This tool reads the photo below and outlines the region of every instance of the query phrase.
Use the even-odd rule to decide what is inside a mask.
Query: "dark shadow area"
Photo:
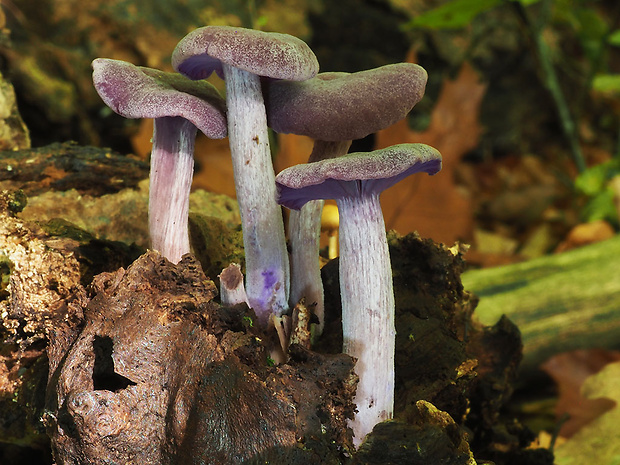
[[[95,336],[93,343],[93,349],[95,356],[95,361],[93,369],[93,384],[94,390],[105,390],[117,392],[130,386],[134,386],[138,384],[115,372],[114,367],[114,361],[112,357],[113,351],[113,342],[112,338],[108,337]]]

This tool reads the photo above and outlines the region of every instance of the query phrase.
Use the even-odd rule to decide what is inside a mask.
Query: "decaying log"
[[[91,281],[94,274],[124,266],[133,261],[135,251],[123,244],[98,240],[85,232],[61,222],[53,222],[41,226],[18,217],[27,201],[22,191],[10,192],[0,192],[0,463],[14,464],[31,463],[51,464],[48,438],[40,420],[43,412],[48,370],[46,347],[49,332],[65,324],[79,324],[82,320],[81,309],[87,299],[83,283]]]
[[[300,354],[288,365],[269,368],[264,343],[249,327],[243,328],[241,313],[232,318],[212,300],[216,292],[213,282],[207,279],[196,260],[188,256],[175,266],[154,251],[141,257],[126,270],[99,275],[91,286],[92,298],[84,310],[85,327],[65,327],[50,336],[50,375],[46,420],[58,463],[139,463],[150,464],[205,463],[218,464],[265,463],[315,463],[312,458],[319,453],[335,464],[341,454],[335,444],[346,447],[351,441],[347,436],[346,419],[354,412],[351,400],[354,391],[353,360],[344,355],[325,356]],[[302,447],[306,441],[312,444],[312,450]]]
[[[476,463],[471,455],[465,434],[448,414],[439,410],[429,403],[421,400],[415,403],[415,412],[411,421],[407,423],[398,421],[380,423],[375,429],[371,438],[362,444],[353,461],[354,465],[383,465],[389,463],[406,463],[410,465],[425,465],[439,463],[449,465],[475,465]],[[387,445],[393,442],[393,436],[402,438],[400,448],[391,448]]]
[[[59,191],[75,189],[82,194],[101,195],[117,192],[124,188],[137,186],[139,181],[148,177],[148,163],[128,156],[124,156],[107,149],[80,146],[71,142],[56,143],[40,148],[0,152],[0,184],[3,189],[23,190],[29,197],[52,190]]]
[[[469,271],[463,274],[463,283],[466,289],[477,295],[480,301],[476,311],[479,320],[484,324],[494,324],[502,315],[506,315],[517,324],[521,332],[524,346],[524,359],[521,367],[524,376],[533,376],[540,364],[555,354],[576,349],[599,348],[620,348],[620,235],[608,240],[559,254],[546,256],[521,263],[501,267]]]
[[[324,273],[330,318],[323,339],[323,355],[293,344],[289,351],[289,361],[276,367],[269,366],[266,349],[270,338],[253,324],[253,315],[244,304],[227,309],[214,301],[214,286],[191,256],[174,266],[155,253],[145,254],[128,267],[98,275],[91,284],[85,283],[82,240],[90,244],[95,238],[69,231],[70,238],[49,237],[50,228],[31,227],[50,248],[61,251],[70,265],[77,258],[75,293],[63,294],[56,306],[64,310],[61,320],[38,326],[39,355],[48,339],[49,377],[46,406],[31,402],[27,424],[36,433],[42,415],[54,445],[56,464],[84,464],[104,458],[116,462],[173,463],[295,463],[355,464],[378,463],[382,448],[395,453],[393,463],[433,463],[451,457],[449,463],[471,463],[473,452],[483,459],[497,459],[493,451],[502,450],[508,457],[526,446],[515,439],[519,432],[496,434],[499,410],[509,396],[520,355],[520,339],[515,328],[506,319],[491,328],[470,322],[476,301],[463,289],[459,278],[465,262],[458,247],[450,249],[413,235],[390,237],[397,308],[397,390],[396,421],[378,425],[363,449],[354,454],[346,421],[353,414],[353,360],[339,353],[338,260],[328,263]],[[43,386],[47,373],[45,359],[34,357],[29,363],[40,377],[24,377],[23,370],[11,375],[23,384]],[[7,287],[0,301],[9,306],[28,297],[29,288]],[[8,217],[28,227],[7,232],[7,244],[32,235],[29,226],[11,213]],[[420,443],[420,449],[400,456],[396,451]],[[55,233],[71,226],[61,222]],[[5,275],[13,280],[11,265]],[[468,440],[464,426],[472,433]]]
[[[80,267],[77,259],[67,247],[72,241],[59,240],[48,235],[38,225],[28,224],[15,216],[25,205],[25,196],[21,193],[0,192],[0,463],[39,463],[43,464],[50,463],[49,440],[44,433],[40,420],[43,407],[47,376],[46,335],[49,330],[76,316],[74,309],[79,308],[81,299],[85,297],[80,281]]]
[[[21,190],[28,198],[27,204],[19,216],[24,220],[40,223],[57,222],[52,227],[58,226],[58,218],[92,234],[92,239],[104,239],[134,244],[144,249],[149,246],[148,219],[148,164],[131,157],[122,155],[109,150],[66,143],[58,143],[36,149],[0,152],[0,190],[16,191]],[[236,201],[226,196],[197,190],[190,195],[190,233],[194,252],[202,262],[205,270],[210,277],[215,277],[222,270],[221,261],[229,256],[234,261],[242,263],[243,259],[239,226],[240,220]]]
[[[25,222],[15,216],[25,205],[25,197],[20,193],[0,192],[0,276],[5,284],[0,295],[0,330],[7,333],[12,342],[20,344],[24,349],[36,341],[44,339],[48,331],[71,315],[70,302],[79,299],[81,289],[80,280],[80,267],[77,259],[69,249],[69,241],[55,240],[46,234],[44,230],[37,225]]]

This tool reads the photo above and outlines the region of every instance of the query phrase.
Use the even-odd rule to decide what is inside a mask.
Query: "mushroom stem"
[[[324,327],[324,293],[321,277],[319,257],[321,222],[321,216],[324,200],[310,200],[299,211],[291,210],[289,218],[289,237],[291,245],[291,277],[290,304],[292,308],[304,297],[307,304],[316,303],[314,313],[320,322],[315,328],[315,335],[321,335]],[[330,158],[335,158],[346,154],[353,141],[329,141],[315,140],[312,152],[309,158],[309,162],[314,162]]]
[[[319,321],[316,331],[319,336],[322,332],[324,325],[324,293],[321,278],[319,254],[320,243],[321,215],[325,200],[313,200],[308,202],[299,210],[291,210],[289,217],[289,238],[291,245],[291,254],[290,259],[291,277],[290,304],[292,308],[304,298],[307,305],[316,304],[313,310]]]
[[[237,198],[242,221],[246,266],[246,288],[248,299],[260,323],[266,326],[270,313],[280,316],[288,309],[289,279],[289,268],[281,209],[276,202],[276,188],[267,129],[266,114],[261,89],[260,78],[256,75],[223,63],[223,71],[226,82],[229,138]]]
[[[354,433],[354,443],[357,447],[377,423],[392,418],[394,403],[394,350],[395,346],[394,299],[391,267],[384,223],[378,193],[337,199],[340,217],[340,258],[339,268],[343,329],[343,352],[357,359],[355,370],[359,378],[355,399],[358,411],[350,425]]]
[[[334,141],[315,140],[314,142],[313,149],[309,157],[308,163],[319,161],[326,159],[335,158],[345,155],[348,151],[352,144],[352,140]]]
[[[190,246],[188,234],[188,221],[189,199],[194,167],[194,146],[197,129],[195,125],[181,117],[161,117],[154,120],[153,144],[151,158],[149,197],[149,227],[151,238],[151,247],[159,252],[174,264],[178,263],[183,255],[190,252]]]

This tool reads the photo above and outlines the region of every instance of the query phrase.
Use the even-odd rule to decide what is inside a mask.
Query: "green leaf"
[[[609,37],[608,38],[608,43],[613,46],[617,46],[620,47],[620,29],[611,33]]]
[[[582,8],[575,11],[575,16],[579,23],[579,28],[578,32],[580,36],[586,37],[593,40],[601,40],[608,32],[608,26],[603,17],[595,10],[591,8]]]
[[[592,84],[592,88],[597,91],[605,93],[620,93],[620,74],[598,74],[594,79]]]
[[[605,220],[615,225],[618,225],[618,213],[615,206],[615,193],[613,189],[609,188],[592,197],[585,205],[581,213],[583,220],[587,222],[591,222],[601,220]]]
[[[607,162],[602,163],[589,168],[579,175],[575,181],[575,186],[578,191],[588,196],[595,196],[604,191],[606,188],[608,181],[620,173],[620,160],[614,159]]]
[[[256,19],[253,26],[256,29],[260,29],[265,26],[268,22],[268,18],[266,15],[262,15],[257,18]]]
[[[588,201],[583,208],[581,213],[583,220],[588,221],[605,220],[617,226],[619,220],[615,202],[615,192],[610,185],[610,180],[616,176],[620,175],[620,159],[615,158],[611,160],[589,168],[579,175],[575,181],[575,186],[578,191],[588,197]]]
[[[407,29],[411,28],[440,29],[458,29],[467,26],[476,16],[497,6],[503,2],[503,0],[453,0],[434,9],[421,14],[405,25]]]
[[[424,13],[418,16],[408,23],[404,25],[404,29],[412,29],[416,28],[440,30],[445,29],[459,29],[464,27],[471,23],[475,17],[505,2],[507,0],[452,0],[452,1]],[[508,1],[518,2],[525,6],[534,5],[542,0],[510,0]]]
[[[576,31],[582,46],[586,54],[591,61],[594,61],[600,53],[601,49],[605,44],[605,39],[609,31],[609,27],[599,13],[595,10],[591,8],[582,8],[574,11],[574,18],[577,22],[576,27]]]

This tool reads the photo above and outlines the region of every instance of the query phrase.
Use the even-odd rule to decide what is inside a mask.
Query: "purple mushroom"
[[[418,65],[410,63],[398,63],[351,74],[338,72],[320,73],[314,78],[299,82],[282,80],[269,82],[265,87],[265,101],[269,127],[280,133],[291,133],[308,136],[314,139],[314,145],[309,162],[342,156],[347,153],[353,139],[359,139],[389,126],[406,116],[423,96],[427,79],[427,72]],[[316,303],[314,312],[319,321],[315,333],[321,335],[324,325],[324,312],[323,291],[318,260],[321,212],[324,200],[314,200],[307,203],[298,211],[290,211],[288,230],[291,247],[291,285],[289,302],[292,307],[304,296],[307,303]]]
[[[381,192],[409,175],[419,172],[434,174],[441,170],[441,156],[434,148],[421,144],[401,144],[368,153],[353,153],[337,158],[290,167],[280,172],[276,178],[280,204],[296,210],[312,199],[336,199],[340,216],[340,258],[339,269],[342,306],[343,352],[357,359],[355,370],[359,378],[355,400],[358,412],[350,424],[354,433],[354,442],[357,447],[377,423],[392,417],[394,401],[394,349],[395,339],[392,273],[384,223],[379,198]]]
[[[312,51],[302,40],[289,35],[223,26],[208,26],[193,31],[180,41],[173,53],[172,62],[175,69],[192,79],[203,79],[215,72],[226,81],[229,136],[237,198],[239,204],[243,229],[246,264],[246,288],[249,301],[262,325],[266,324],[271,313],[279,316],[288,309],[289,279],[289,266],[281,210],[277,204],[273,168],[268,137],[266,116],[261,88],[261,76],[275,79],[304,80],[315,76],[318,71],[318,63]]]
[[[149,197],[149,228],[152,248],[158,251],[173,263],[177,263],[183,255],[190,252],[188,229],[189,196],[193,174],[195,136],[198,128],[208,137],[217,139],[226,137],[227,131],[224,100],[213,86],[206,82],[195,82],[180,75],[137,66],[123,61],[99,58],[93,61],[93,78],[94,86],[104,102],[115,112],[127,118],[154,118],[153,144],[151,158]]]

